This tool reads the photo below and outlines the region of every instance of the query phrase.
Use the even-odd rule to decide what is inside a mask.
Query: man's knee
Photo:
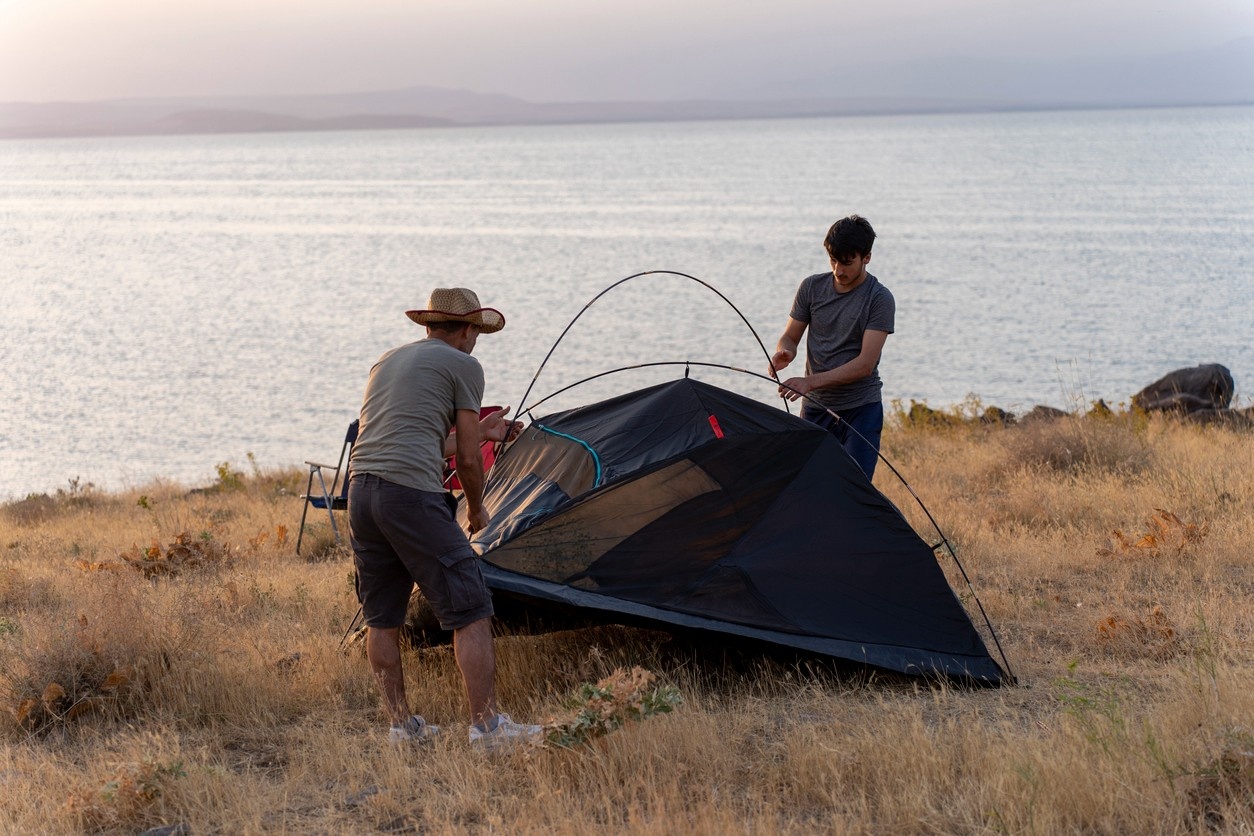
[[[367,627],[367,657],[371,664],[378,667],[393,667],[400,663],[399,628],[385,628]]]
[[[491,616],[479,618],[463,626],[457,628],[453,631],[455,635],[462,635],[467,637],[480,636],[484,634],[491,635]]]

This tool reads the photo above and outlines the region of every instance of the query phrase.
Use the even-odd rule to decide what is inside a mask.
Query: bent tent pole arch
[[[771,357],[760,337],[743,313],[721,292],[711,284],[694,276],[682,272],[667,270],[650,270],[636,273],[622,278],[603,289],[584,305],[565,327],[541,362],[520,401],[516,415],[520,416],[539,403],[526,407],[526,400],[551,357],[567,334],[584,313],[609,292],[626,283],[645,276],[656,275],[674,276],[692,281],[706,288],[723,300],[740,318],[753,336],[766,359],[769,367]],[[587,378],[581,383],[595,378]]]

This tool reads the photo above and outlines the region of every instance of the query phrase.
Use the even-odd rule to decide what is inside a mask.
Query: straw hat
[[[476,294],[471,290],[464,288],[438,288],[432,291],[426,309],[406,311],[407,317],[421,325],[444,321],[463,322],[477,325],[481,333],[493,333],[502,329],[505,324],[505,318],[497,309],[482,307]]]

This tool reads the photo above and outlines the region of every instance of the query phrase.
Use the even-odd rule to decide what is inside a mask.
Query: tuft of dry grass
[[[1121,476],[1131,476],[1153,467],[1153,448],[1142,431],[1143,417],[1128,415],[1119,417],[1107,416],[1069,416],[1051,421],[1034,421],[1023,426],[1003,439],[1008,455],[1003,465],[1012,469],[1024,468],[1053,471],[1063,474],[1099,473],[1105,472]]]
[[[924,414],[886,429],[885,452],[924,501],[958,554],[1023,686],[980,691],[868,672],[854,675],[680,642],[663,633],[614,627],[498,637],[499,699],[518,718],[565,727],[601,725],[566,746],[485,759],[466,745],[465,698],[450,647],[406,650],[410,700],[447,734],[423,750],[390,748],[383,740],[385,721],[359,645],[340,650],[340,637],[356,609],[347,558],[322,519],[294,555],[300,472],[244,474],[224,463],[210,489],[193,491],[165,483],[109,495],[82,485],[0,508],[0,832],[121,833],[182,824],[189,832],[534,833],[1240,833],[1254,831],[1254,664],[1254,443],[1239,430],[1101,414],[1020,426],[989,420],[974,402],[946,421]],[[876,481],[930,543],[940,538],[911,494],[882,468]],[[651,694],[680,697],[644,722],[621,722]],[[941,563],[970,610],[975,602],[954,562],[942,552]]]

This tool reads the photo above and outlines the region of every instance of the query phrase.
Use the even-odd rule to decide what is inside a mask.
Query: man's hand
[[[481,419],[479,423],[479,432],[481,441],[506,442],[514,440],[524,427],[520,421],[507,421],[505,417],[512,407],[507,406],[502,409],[493,411]]]
[[[796,401],[803,395],[807,394],[817,388],[810,376],[790,378],[782,382],[778,390],[780,396],[790,401]]]
[[[472,512],[468,510],[467,519],[467,527],[469,534],[473,536],[477,532],[487,527],[490,521],[490,517],[485,507],[481,506]]]
[[[768,374],[777,379],[776,372],[785,368],[795,359],[800,342],[808,325],[790,317],[783,333],[777,342],[776,351],[771,357]]]
[[[784,349],[780,349],[771,358],[770,365],[768,373],[774,376],[774,373],[787,367],[795,357],[795,352]]]

